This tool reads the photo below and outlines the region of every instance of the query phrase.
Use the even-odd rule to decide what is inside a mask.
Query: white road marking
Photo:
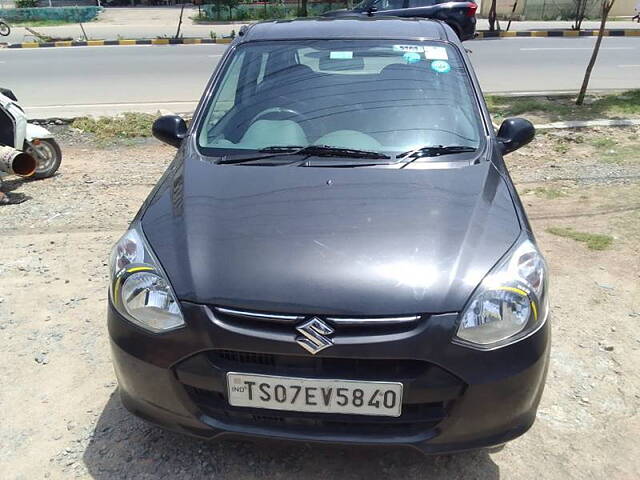
[[[162,102],[127,103],[115,103],[93,104],[75,104],[57,105],[35,106],[26,107],[32,109],[47,109],[80,108],[91,108],[114,107],[136,107],[141,106],[143,107],[148,106],[152,107],[157,105],[162,106],[166,106],[173,105],[171,106],[192,105],[198,102],[198,100],[191,101],[184,101]]]
[[[640,68],[640,64],[629,64],[627,65],[618,65],[619,68]]]
[[[568,95],[577,93],[577,90],[569,90],[557,91],[554,90],[550,91],[529,91],[507,92],[486,92],[491,95],[512,96],[516,97],[519,96],[529,96],[560,95]]]
[[[202,44],[194,44],[154,45],[150,44],[134,45],[92,45],[73,47],[62,47],[54,48],[50,47],[24,48],[4,48],[0,49],[0,52],[10,52],[14,53],[23,52],[42,52],[44,51],[53,52],[81,50],[89,48],[97,48],[102,49],[127,47],[127,49],[142,48],[155,47],[153,48],[163,49],[177,47],[210,47],[221,46],[225,48],[229,45],[225,44]]]
[[[529,48],[520,48],[521,51],[541,51],[562,50],[592,50],[594,47],[531,47]],[[636,47],[601,47],[600,50],[634,50]]]

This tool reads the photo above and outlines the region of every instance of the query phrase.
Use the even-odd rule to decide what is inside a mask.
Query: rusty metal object
[[[0,171],[27,177],[33,175],[36,169],[36,161],[34,157],[24,152],[20,151],[8,146],[0,146]]]

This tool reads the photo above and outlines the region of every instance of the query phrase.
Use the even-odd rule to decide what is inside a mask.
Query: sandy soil
[[[540,136],[535,144],[509,157],[511,170],[552,271],[553,350],[548,380],[536,423],[530,432],[495,453],[481,452],[426,458],[412,451],[229,441],[206,443],[159,430],[129,415],[120,404],[109,355],[105,323],[107,275],[106,261],[110,246],[124,230],[174,152],[154,141],[96,149],[78,135],[61,135],[65,159],[58,177],[38,182],[13,181],[4,186],[33,197],[19,206],[0,207],[0,232],[3,250],[0,268],[0,473],[2,479],[70,478],[123,479],[181,478],[278,479],[300,478],[487,479],[635,479],[640,478],[640,416],[640,162],[635,150],[622,148],[636,143],[640,129],[582,131],[582,143],[566,132]],[[611,248],[595,252],[579,242],[546,233],[548,227],[571,227],[580,231],[613,235]],[[608,137],[612,142],[591,140]]]

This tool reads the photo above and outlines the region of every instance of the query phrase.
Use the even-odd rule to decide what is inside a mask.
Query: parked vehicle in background
[[[46,178],[52,176],[58,169],[62,160],[62,154],[59,146],[52,134],[44,127],[28,123],[26,115],[18,103],[17,99],[11,90],[0,88],[0,146],[7,146],[31,155],[36,161],[36,170],[33,178]]]
[[[11,30],[9,24],[1,18],[0,19],[0,36],[7,36],[10,34]]]
[[[112,252],[109,263],[108,325],[119,391],[126,407],[143,418],[172,429],[209,439],[234,435],[337,443],[410,446],[431,454],[495,446],[524,434],[533,424],[546,377],[550,345],[546,266],[502,157],[533,140],[533,124],[521,118],[506,119],[496,134],[469,59],[456,34],[443,23],[429,20],[345,18],[264,22],[243,28],[219,64],[189,127],[179,116],[164,116],[154,122],[153,135],[180,150]]]
[[[326,17],[357,16],[390,16],[406,18],[426,18],[444,21],[451,27],[461,40],[473,39],[475,35],[477,3],[470,1],[422,0],[364,0],[351,10],[346,9],[331,11],[322,15]]]

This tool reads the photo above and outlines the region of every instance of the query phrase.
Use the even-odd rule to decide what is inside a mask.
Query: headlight
[[[132,322],[147,330],[158,333],[174,329],[184,325],[184,320],[174,293],[159,263],[146,243],[141,232],[135,227],[124,234],[113,248],[110,258],[111,297],[114,305],[120,314]]]
[[[459,327],[454,342],[479,349],[490,349],[511,344],[538,330],[545,322],[548,308],[547,287],[547,269],[544,259],[533,243],[528,239],[522,242],[487,275],[470,299],[462,313]]]

